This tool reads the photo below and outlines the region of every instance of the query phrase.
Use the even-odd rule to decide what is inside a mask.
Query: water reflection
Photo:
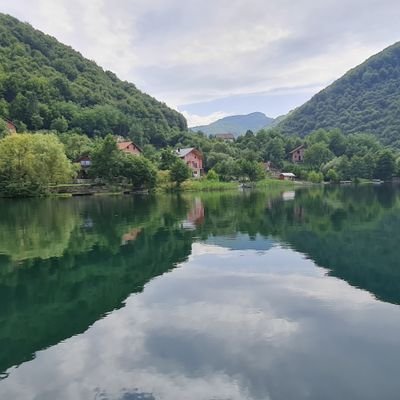
[[[396,304],[400,303],[398,249],[400,234],[399,194],[396,189],[381,187],[300,190],[294,195],[256,193],[169,197],[79,199],[4,203],[1,208],[0,229],[5,240],[1,242],[0,295],[0,370],[8,373],[0,384],[0,397],[18,399],[178,399],[182,398],[201,399],[377,399],[395,399],[400,388],[396,374],[400,353],[400,312]]]

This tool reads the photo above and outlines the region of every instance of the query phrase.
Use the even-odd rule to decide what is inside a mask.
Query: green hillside
[[[194,127],[190,129],[196,132],[201,131],[207,135],[212,135],[224,133],[233,133],[236,137],[245,134],[249,130],[256,132],[264,128],[271,126],[274,120],[273,118],[269,118],[264,114],[260,112],[257,112],[246,115],[238,115],[226,117],[207,125]]]
[[[133,84],[119,80],[112,72],[106,71],[71,48],[60,43],[55,39],[8,15],[0,14],[0,117],[8,118],[14,121],[20,131],[25,130],[55,129],[59,131],[76,130],[91,136],[112,133],[126,136],[130,133],[142,144],[151,143],[157,146],[163,146],[171,136],[187,129],[186,120],[182,115],[140,91]]]
[[[359,66],[351,70],[331,85],[316,95],[312,99],[296,110],[279,125],[284,133],[304,136],[319,128],[341,128],[345,134],[361,132],[372,133],[384,143],[400,147],[400,41],[369,59]]]

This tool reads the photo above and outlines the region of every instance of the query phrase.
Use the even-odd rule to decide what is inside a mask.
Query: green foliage
[[[265,171],[262,165],[262,164],[259,163],[255,161],[244,160],[240,160],[239,164],[240,176],[246,180],[250,180],[248,181],[253,182],[259,181],[265,178]]]
[[[79,157],[83,155],[87,155],[91,154],[92,150],[94,147],[94,141],[85,135],[72,132],[67,133],[63,133],[58,135],[59,139],[64,145],[65,151],[67,156],[70,160],[75,161]]]
[[[340,179],[339,175],[335,169],[331,168],[332,169],[329,169],[326,175],[326,178],[330,181],[336,183],[338,183]]]
[[[161,150],[160,157],[159,168],[162,170],[170,170],[172,166],[176,161],[177,160],[177,156],[172,149],[168,148]]]
[[[400,68],[400,42],[391,46],[350,71],[341,78],[315,96],[309,101],[290,114],[279,126],[284,133],[291,135],[299,135],[303,137],[320,128],[328,129],[339,128],[346,134],[362,132],[370,132],[385,144],[392,144],[400,149],[400,120],[399,116],[400,86],[399,80]],[[331,149],[339,157],[342,152]]]
[[[93,62],[84,58],[76,51],[10,16],[0,14],[0,116],[10,118],[21,128],[25,127],[30,130],[51,129],[61,132],[77,129],[90,136],[104,136],[110,132],[127,137],[130,133],[141,138],[139,145],[150,143],[159,148],[178,136],[182,137],[187,127],[185,117],[138,90],[133,84],[119,80],[112,72],[105,71]]]
[[[44,193],[50,184],[55,184],[68,182],[72,179],[73,171],[72,165],[65,155],[63,146],[55,135],[35,134],[20,134],[18,135],[11,135],[6,137],[0,141],[0,192],[5,195],[10,196],[30,196]]]
[[[138,156],[122,153],[122,168],[120,172],[120,175],[128,179],[129,183],[131,183],[134,188],[142,188],[151,189],[155,187],[157,180],[157,170],[153,163],[144,157]]]
[[[215,171],[219,176],[221,181],[227,182],[238,179],[239,173],[239,168],[238,164],[233,158],[229,157],[229,158],[222,161],[216,164],[214,169]]]
[[[317,142],[311,145],[310,147],[306,149],[304,156],[304,162],[310,166],[317,169],[321,168],[321,166],[329,161],[334,158],[334,154],[331,152],[326,144],[322,142]]]
[[[219,181],[219,176],[215,170],[211,170],[209,171],[208,172],[206,178],[209,181]]]
[[[120,176],[123,160],[123,154],[117,147],[117,143],[115,139],[112,135],[107,135],[104,139],[98,142],[91,153],[91,166],[89,172],[92,177],[99,178],[110,181]]]
[[[175,182],[177,187],[181,187],[179,186],[186,180],[190,178],[192,173],[190,168],[188,167],[184,161],[178,158],[177,158],[172,166],[170,170],[170,177],[172,182]]]
[[[6,136],[7,132],[7,125],[5,121],[1,119],[0,120],[0,139]]]
[[[65,117],[63,116],[62,116],[55,119],[51,122],[50,129],[60,132],[64,132],[68,130],[68,123]]]
[[[388,150],[384,150],[379,153],[377,158],[375,170],[374,174],[375,178],[386,180],[391,180],[395,172],[395,159],[392,152]]]
[[[323,180],[323,174],[320,172],[313,171],[309,172],[307,180],[313,183],[321,183]]]

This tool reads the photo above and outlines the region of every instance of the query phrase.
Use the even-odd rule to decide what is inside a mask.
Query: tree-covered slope
[[[340,128],[345,133],[367,132],[376,135],[383,143],[395,145],[400,148],[400,41],[369,59],[359,66],[351,70],[338,80],[315,96],[309,101],[294,111],[279,125],[286,134],[297,134],[304,136],[319,128]]]
[[[208,125],[203,126],[199,126],[191,128],[194,131],[201,131],[208,135],[212,135],[224,133],[231,133],[237,136],[245,134],[249,130],[256,132],[264,128],[271,126],[274,120],[268,117],[264,114],[260,112],[257,112],[246,115],[239,115],[226,117],[212,123]]]
[[[130,134],[157,145],[164,145],[169,136],[186,129],[186,120],[182,115],[140,91],[133,84],[119,80],[112,72],[106,71],[71,48],[60,43],[55,39],[8,15],[0,14],[0,117],[12,119],[20,130],[55,129],[61,131],[75,129],[91,136],[96,134],[103,135],[111,132],[122,135]]]

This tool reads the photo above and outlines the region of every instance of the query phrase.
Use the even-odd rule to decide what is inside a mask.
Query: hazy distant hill
[[[264,114],[260,112],[256,112],[246,115],[239,115],[226,117],[212,123],[208,125],[203,126],[199,126],[191,128],[191,130],[196,131],[201,131],[208,135],[212,134],[213,135],[221,133],[233,133],[236,137],[245,134],[247,130],[252,130],[250,131],[257,132],[263,128],[271,126],[274,120],[273,118],[269,118]]]
[[[304,136],[319,128],[341,128],[345,133],[368,132],[374,134],[384,143],[393,144],[400,148],[400,41],[384,50],[348,72],[344,76],[316,95],[309,101],[294,111],[279,124],[284,133]]]
[[[122,135],[134,133],[140,138],[142,143],[152,143],[159,146],[164,145],[170,136],[187,129],[185,117],[148,95],[141,92],[132,83],[121,81],[114,73],[106,71],[71,48],[62,44],[55,39],[12,17],[0,13],[0,117],[12,119],[21,130],[27,128],[31,130],[48,129],[66,130],[71,129],[79,130],[88,135],[104,135],[110,132]]]

